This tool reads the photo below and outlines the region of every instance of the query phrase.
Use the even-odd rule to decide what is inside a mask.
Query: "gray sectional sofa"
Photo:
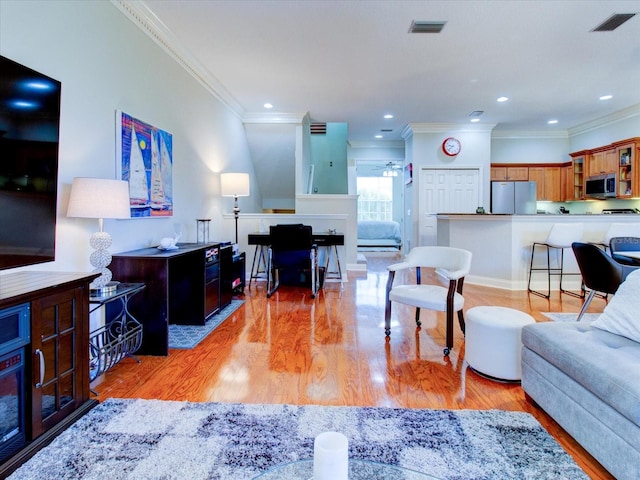
[[[524,326],[522,333],[522,387],[527,395],[556,421],[613,475],[620,480],[640,479],[640,343],[595,327],[584,322],[544,322]]]

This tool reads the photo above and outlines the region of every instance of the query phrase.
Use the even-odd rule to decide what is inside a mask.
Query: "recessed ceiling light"
[[[509,98],[505,96],[501,96],[497,98],[497,102],[501,102],[499,103],[505,102],[509,100]]]
[[[385,114],[384,117],[386,119],[390,119],[394,118],[394,115],[390,114]]]
[[[376,137],[374,138],[379,139],[383,138],[383,136],[379,134],[374,136]]]
[[[264,106],[264,108],[269,109],[273,108],[273,105],[270,103],[265,103]]]
[[[612,95],[604,95],[599,97],[599,100],[608,100],[612,98]]]
[[[553,119],[546,122],[550,125],[553,125],[558,123],[558,120],[557,119]]]
[[[471,121],[473,123],[479,122],[481,120],[478,118],[472,118]]]

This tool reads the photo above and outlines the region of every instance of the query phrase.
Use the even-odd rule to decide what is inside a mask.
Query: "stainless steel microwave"
[[[598,198],[600,199],[616,197],[616,177],[615,173],[610,173],[596,176],[588,177],[585,182],[585,196],[591,198]]]

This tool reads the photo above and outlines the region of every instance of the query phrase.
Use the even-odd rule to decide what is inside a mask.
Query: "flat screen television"
[[[59,130],[61,87],[60,82],[0,55],[0,270],[46,262],[55,260],[55,243]]]

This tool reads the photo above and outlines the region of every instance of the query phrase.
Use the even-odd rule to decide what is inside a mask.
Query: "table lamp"
[[[238,220],[240,209],[238,205],[238,196],[250,196],[250,178],[248,173],[221,173],[221,196],[227,196],[234,197],[234,205],[233,209],[235,221],[235,243],[238,244]]]
[[[90,244],[94,250],[90,257],[90,263],[94,268],[93,273],[101,273],[90,285],[92,292],[103,294],[115,291],[117,283],[111,282],[112,272],[107,268],[113,258],[108,250],[112,242],[111,235],[103,230],[103,222],[104,218],[113,219],[130,218],[129,191],[129,185],[127,181],[95,178],[78,177],[73,179],[67,213],[67,217],[94,218],[99,219],[99,231],[91,235]]]

